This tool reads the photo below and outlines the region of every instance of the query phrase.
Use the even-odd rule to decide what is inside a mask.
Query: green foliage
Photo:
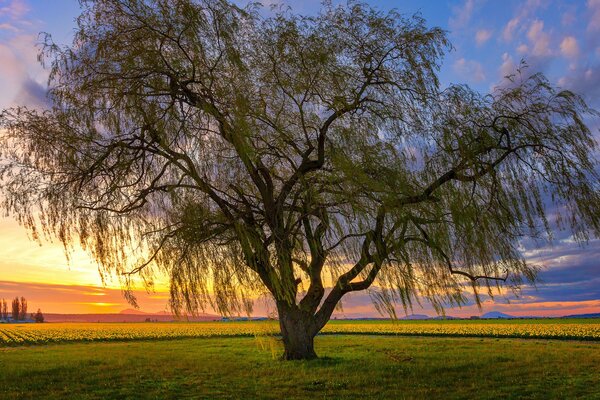
[[[5,299],[3,298],[0,302],[0,319],[7,320],[8,320],[8,314],[9,316],[8,309],[8,305]]]
[[[15,297],[12,302],[11,312],[11,316],[13,321],[16,321],[20,319],[21,313],[20,314],[21,309],[20,308],[21,304],[18,297]]]
[[[34,316],[34,319],[36,323],[43,323],[44,321],[44,317],[41,311],[41,309],[38,309]]]
[[[396,11],[382,12],[355,1],[337,7],[328,2],[313,18],[282,11],[263,18],[253,4],[244,10],[223,0],[103,0],[84,3],[73,44],[61,49],[48,38],[41,56],[50,68],[50,110],[40,112],[23,108],[5,110],[0,118],[3,206],[37,237],[42,233],[59,239],[68,247],[78,242],[93,255],[105,272],[118,274],[127,287],[137,275],[149,286],[156,271],[170,276],[172,307],[194,312],[209,304],[224,314],[250,311],[252,298],[267,291],[274,297],[279,310],[302,322],[309,337],[320,331],[345,293],[377,286],[373,296],[382,310],[395,314],[393,303],[408,306],[426,297],[441,313],[444,306],[464,304],[469,282],[476,294],[481,285],[489,294],[504,281],[512,290],[536,278],[537,269],[524,261],[518,246],[524,236],[550,240],[555,222],[581,240],[600,233],[597,161],[592,157],[596,144],[583,119],[597,115],[575,94],[555,89],[541,74],[526,75],[523,68],[485,97],[462,85],[440,89],[436,71],[449,43],[443,30],[427,27],[420,16],[405,16]],[[546,218],[547,207],[552,206],[552,219]],[[325,286],[333,287],[325,298]]]

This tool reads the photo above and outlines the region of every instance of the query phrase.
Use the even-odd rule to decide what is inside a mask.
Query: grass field
[[[203,338],[117,342],[54,344],[39,346],[4,347],[0,349],[1,380],[0,399],[118,399],[161,398],[237,399],[415,399],[600,399],[600,342],[590,342],[528,339],[453,338],[377,336],[371,335],[332,335],[316,337],[316,347],[321,359],[310,361],[280,361],[273,358],[282,350],[276,338],[262,337]]]
[[[0,325],[0,346],[17,346],[25,344],[39,344],[90,341],[160,340],[185,338],[204,337],[271,336],[279,332],[277,321],[257,322],[148,323],[69,323],[39,324],[10,324]],[[547,320],[483,320],[467,321],[461,320],[439,321],[332,321],[323,329],[323,334],[360,334],[418,336],[485,337],[562,339],[600,340],[600,319],[549,319]]]

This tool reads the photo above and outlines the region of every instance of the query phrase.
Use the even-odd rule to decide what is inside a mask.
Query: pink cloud
[[[517,52],[520,54],[527,54],[529,52],[529,48],[526,44],[522,44],[517,47]]]
[[[47,73],[37,61],[36,37],[32,35],[18,35],[0,43],[0,86],[3,90],[0,93],[0,109],[6,108],[15,105],[24,105],[36,108],[43,107],[45,100],[45,93]]]
[[[561,41],[560,48],[561,52],[565,57],[570,58],[576,58],[579,54],[579,48],[578,43],[576,38],[572,36],[567,36]]]
[[[0,43],[0,60],[3,60],[0,64],[0,86],[3,89],[0,95],[0,109],[8,106],[20,88],[22,82],[26,77],[22,60],[20,60],[18,55],[15,51],[15,49],[8,45]]]
[[[527,36],[532,46],[531,50],[533,55],[542,57],[551,55],[552,53],[550,46],[550,37],[548,33],[544,31],[544,22],[540,20],[535,20],[531,25],[528,31]]]
[[[511,298],[510,303],[503,296],[498,296],[493,300],[488,298],[483,301],[481,310],[474,304],[453,308],[446,308],[445,313],[452,316],[463,317],[477,316],[492,311],[499,311],[516,316],[534,316],[557,317],[574,314],[600,313],[600,300],[566,301],[547,301],[531,296],[522,296],[517,299]],[[343,307],[332,315],[339,318],[376,317],[388,317],[378,313],[367,293],[352,293],[343,298]],[[422,302],[422,305],[415,304],[412,310],[407,310],[407,314],[425,314],[431,317],[438,315],[427,302]],[[406,314],[401,306],[396,306],[396,315],[401,318]]]
[[[478,46],[482,45],[490,39],[492,34],[490,30],[482,29],[477,31],[475,36],[475,40]]]
[[[19,30],[18,28],[13,25],[9,23],[0,23],[0,31],[4,30],[5,31],[18,32]]]
[[[587,9],[588,7],[590,17],[587,29],[591,32],[595,32],[600,30],[600,0],[587,0]]]
[[[470,20],[475,9],[476,4],[476,0],[466,0],[461,6],[453,7],[453,14],[449,20],[449,26],[453,29],[459,29],[465,26]]]
[[[15,296],[23,296],[27,298],[31,309],[41,308],[44,312],[51,313],[115,313],[132,307],[125,300],[120,289],[81,285],[64,285],[40,283],[0,281],[0,298],[10,299]],[[166,311],[168,307],[168,293],[162,292],[147,293],[143,290],[135,292],[142,310],[150,312]]]
[[[16,296],[23,296],[27,298],[31,309],[41,308],[45,313],[115,313],[131,308],[124,299],[119,289],[81,285],[66,285],[39,283],[0,281],[0,298],[10,299]],[[517,316],[561,316],[570,314],[591,313],[600,312],[600,300],[566,301],[548,301],[532,296],[523,296],[516,299],[512,298],[510,303],[502,296],[498,296],[495,300],[485,299],[482,304],[482,310],[473,304],[457,308],[447,308],[445,314],[462,317],[467,317],[491,311],[501,311]],[[365,292],[350,293],[343,298],[341,309],[336,310],[333,317],[342,318],[369,317],[382,317],[373,305],[369,294]],[[168,310],[168,292],[158,292],[148,293],[141,290],[136,292],[142,311],[154,313]],[[256,299],[253,316],[275,315],[275,307],[269,298]],[[435,310],[426,302],[421,306],[417,304],[408,313],[424,314],[435,316]],[[404,310],[399,305],[395,310],[399,317],[405,316]],[[208,308],[206,312],[214,314],[214,310]]]
[[[514,74],[516,71],[516,65],[512,58],[508,53],[504,53],[502,56],[502,63],[499,69],[500,71],[501,78]]]
[[[481,64],[475,61],[469,60],[464,59],[466,58],[460,58],[454,63],[453,67],[455,71],[465,79],[470,80],[473,82],[478,83],[484,81],[486,78],[485,72]]]
[[[10,1],[4,0],[0,0],[0,17],[6,16],[14,20],[18,19],[24,16],[30,10],[26,3],[22,0],[14,0]]]
[[[516,15],[506,24],[503,30],[502,37],[506,42],[511,42],[519,31],[523,28],[522,27],[527,21],[530,16],[533,15],[538,8],[545,6],[542,0],[528,0],[518,8]]]
[[[502,35],[505,41],[512,41],[514,35],[520,23],[520,19],[518,18],[513,18],[506,24],[503,31],[503,35]]]
[[[42,68],[37,59],[38,51],[37,45],[38,41],[38,29],[37,24],[32,24],[28,17],[29,8],[23,0],[0,0],[0,30],[3,34],[0,44],[0,85],[3,89],[0,93],[0,109],[15,105],[15,100],[20,101],[19,105],[25,105],[39,107],[41,103],[40,99],[34,98],[28,90],[34,87],[33,83],[44,87],[47,79],[47,72]]]

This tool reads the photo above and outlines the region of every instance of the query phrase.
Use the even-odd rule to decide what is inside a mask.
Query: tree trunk
[[[280,303],[278,306],[279,320],[284,348],[284,353],[282,357],[285,360],[306,360],[318,358],[314,350],[314,338],[317,332],[314,326],[313,318],[308,314],[304,313],[295,306]]]

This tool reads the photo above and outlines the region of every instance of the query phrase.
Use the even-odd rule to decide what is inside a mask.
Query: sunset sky
[[[445,58],[440,76],[443,86],[453,83],[465,83],[481,91],[488,92],[524,58],[532,71],[544,72],[556,85],[581,93],[592,107],[600,110],[600,0],[574,1],[515,0],[495,1],[430,1],[371,0],[367,2],[383,9],[395,8],[406,14],[421,13],[430,26],[437,25],[447,30],[454,48]],[[61,245],[57,243],[45,243],[41,246],[30,241],[25,230],[10,218],[0,217],[0,298],[27,297],[32,310],[41,307],[44,312],[78,313],[118,312],[129,307],[123,298],[117,281],[109,279],[103,283],[95,263],[81,251],[74,253],[70,264],[65,258]],[[49,32],[57,43],[67,43],[71,40],[79,5],[77,0],[0,0],[0,109],[16,105],[44,107],[47,72],[37,63],[39,32]],[[529,261],[543,265],[542,281],[537,288],[525,287],[520,298],[497,296],[495,301],[485,300],[483,312],[497,310],[517,315],[540,315],[557,316],[566,314],[600,312],[600,240],[594,239],[582,247],[565,232],[558,232],[553,246],[541,247],[523,242],[523,252]],[[150,312],[165,311],[168,298],[166,283],[159,281],[154,293],[139,292],[141,309]],[[378,316],[367,294],[362,292],[346,300],[342,316]],[[289,2],[297,12],[312,13],[319,8],[319,0]],[[464,316],[479,314],[478,308],[473,305],[446,312],[451,315]],[[415,307],[414,313],[435,315],[425,303],[423,308]],[[597,120],[589,123],[598,138],[600,124]],[[265,314],[265,307],[260,306],[257,313]],[[278,0],[267,0],[271,5]]]

